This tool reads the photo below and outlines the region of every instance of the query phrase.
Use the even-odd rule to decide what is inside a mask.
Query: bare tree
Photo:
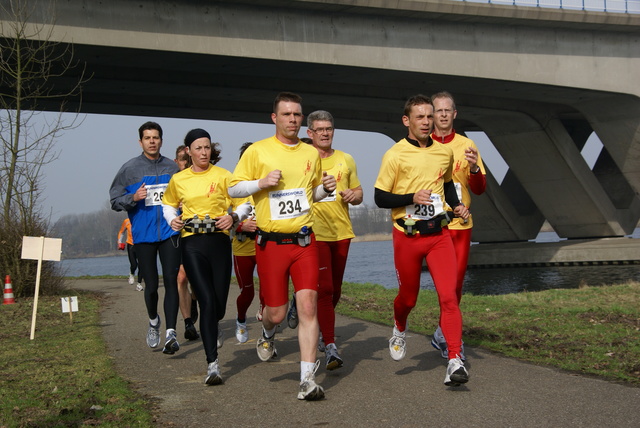
[[[76,101],[80,105],[82,85],[88,81],[83,65],[75,59],[72,45],[56,41],[52,37],[55,21],[55,2],[51,2],[43,9],[44,2],[30,2],[26,0],[1,0],[0,5],[0,141],[2,149],[2,162],[0,166],[0,197],[2,242],[13,250],[4,249],[0,255],[0,265],[7,272],[13,272],[14,293],[23,294],[23,284],[28,281],[31,269],[25,267],[19,256],[21,238],[25,235],[43,235],[49,231],[48,219],[42,214],[39,202],[44,190],[42,168],[56,159],[55,143],[64,131],[80,126],[79,108],[66,116],[69,101]],[[73,71],[75,77],[70,81],[67,76]],[[45,114],[44,109],[55,112]]]

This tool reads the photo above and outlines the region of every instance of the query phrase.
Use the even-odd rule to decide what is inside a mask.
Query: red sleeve
[[[481,195],[485,191],[486,187],[486,179],[484,174],[480,171],[475,174],[469,174],[469,186],[472,192],[477,195]]]

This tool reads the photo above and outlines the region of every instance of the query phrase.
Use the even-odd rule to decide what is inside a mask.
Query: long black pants
[[[228,234],[218,233],[192,235],[182,239],[180,245],[182,249],[182,261],[189,281],[196,295],[200,309],[200,331],[208,364],[218,359],[217,345],[218,323],[225,315],[226,307],[230,284],[232,267],[232,255],[231,244]]]
[[[177,236],[159,242],[153,243],[141,243],[135,244],[135,248],[141,275],[145,283],[144,296],[149,318],[155,319],[157,314],[159,278],[157,264],[157,259],[159,254],[163,275],[163,284],[165,288],[164,309],[166,328],[176,329],[176,325],[179,302],[177,287],[177,277],[181,259]]]

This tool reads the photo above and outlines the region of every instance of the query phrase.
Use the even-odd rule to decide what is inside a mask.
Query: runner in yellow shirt
[[[277,325],[283,321],[287,313],[289,277],[291,277],[297,297],[299,323],[298,336],[301,364],[298,400],[318,400],[324,398],[324,389],[315,382],[316,362],[316,348],[318,341],[317,301],[318,287],[318,253],[313,227],[312,205],[335,190],[336,182],[333,176],[323,175],[317,150],[300,141],[298,135],[303,119],[301,97],[296,94],[285,92],[279,94],[275,99],[271,116],[276,128],[275,136],[256,142],[246,150],[235,169],[229,190],[231,197],[238,198],[253,195],[257,222],[256,257],[261,290],[265,305],[262,316],[263,332],[257,343],[257,354],[262,361],[269,361],[276,352],[274,342]]]
[[[321,334],[319,349],[325,352],[326,370],[333,370],[343,366],[343,361],[338,353],[335,341],[335,308],[340,299],[342,282],[351,240],[354,236],[349,211],[349,204],[357,205],[363,202],[363,191],[358,178],[355,161],[351,155],[333,148],[334,120],[329,112],[320,110],[312,113],[307,118],[308,134],[319,153],[323,171],[336,177],[337,187],[330,195],[314,204],[314,229],[318,243],[320,269],[319,274],[318,316]]]
[[[399,141],[385,153],[375,185],[375,202],[380,208],[392,208],[394,260],[398,282],[398,293],[394,301],[394,323],[393,334],[389,341],[391,359],[400,360],[406,356],[406,332],[408,315],[416,304],[419,292],[422,263],[426,261],[436,289],[441,311],[440,321],[449,350],[447,369],[444,382],[446,386],[457,386],[468,381],[468,373],[460,357],[462,326],[462,317],[455,291],[456,284],[455,253],[447,227],[446,204],[453,207],[455,215],[468,219],[468,210],[458,199],[452,179],[453,163],[453,153],[444,145],[436,143],[430,137],[433,124],[433,106],[429,98],[423,95],[415,95],[406,102],[402,120],[408,131],[407,137]]]
[[[247,342],[248,338],[248,329],[246,323],[246,314],[248,309],[252,302],[255,295],[254,276],[254,271],[256,267],[256,260],[255,241],[257,226],[255,218],[255,209],[252,196],[247,198],[233,199],[233,204],[234,208],[237,206],[248,202],[251,208],[248,218],[240,223],[235,230],[232,242],[234,271],[240,292],[236,301],[237,312],[236,323],[236,339],[241,343]],[[240,151],[240,158],[252,143],[248,142],[242,145]],[[263,301],[260,297],[260,308],[258,312],[260,322]]]
[[[445,145],[453,151],[454,160],[453,179],[459,199],[466,207],[471,208],[471,195],[470,191],[477,195],[484,193],[486,186],[485,169],[477,147],[473,141],[455,132],[452,121],[456,118],[457,112],[454,100],[451,94],[447,92],[439,92],[432,96],[432,100],[434,107],[434,130],[431,136],[433,140]],[[456,292],[459,303],[461,301],[463,284],[468,262],[473,224],[473,219],[471,214],[466,222],[456,217],[448,226],[456,253],[457,275]],[[440,351],[443,358],[448,359],[447,343],[439,325],[433,335],[431,344]],[[464,345],[462,345],[460,356],[463,361],[465,360]]]
[[[248,210],[228,213],[232,202],[227,191],[231,176],[231,172],[210,163],[212,156],[218,157],[217,143],[212,145],[209,133],[202,129],[192,129],[185,137],[185,143],[192,161],[192,165],[172,177],[162,199],[163,213],[165,219],[172,229],[181,233],[179,244],[182,254],[182,262],[189,280],[197,295],[201,311],[200,318],[200,329],[208,366],[205,381],[206,385],[216,385],[222,383],[218,359],[217,340],[219,336],[219,322],[225,315],[228,294],[230,285],[232,264],[231,244],[228,231],[248,214]]]

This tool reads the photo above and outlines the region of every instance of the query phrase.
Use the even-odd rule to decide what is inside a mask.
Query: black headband
[[[188,147],[196,140],[200,138],[207,138],[211,140],[210,134],[206,131],[202,129],[198,128],[197,128],[188,132],[184,140],[184,145]]]

